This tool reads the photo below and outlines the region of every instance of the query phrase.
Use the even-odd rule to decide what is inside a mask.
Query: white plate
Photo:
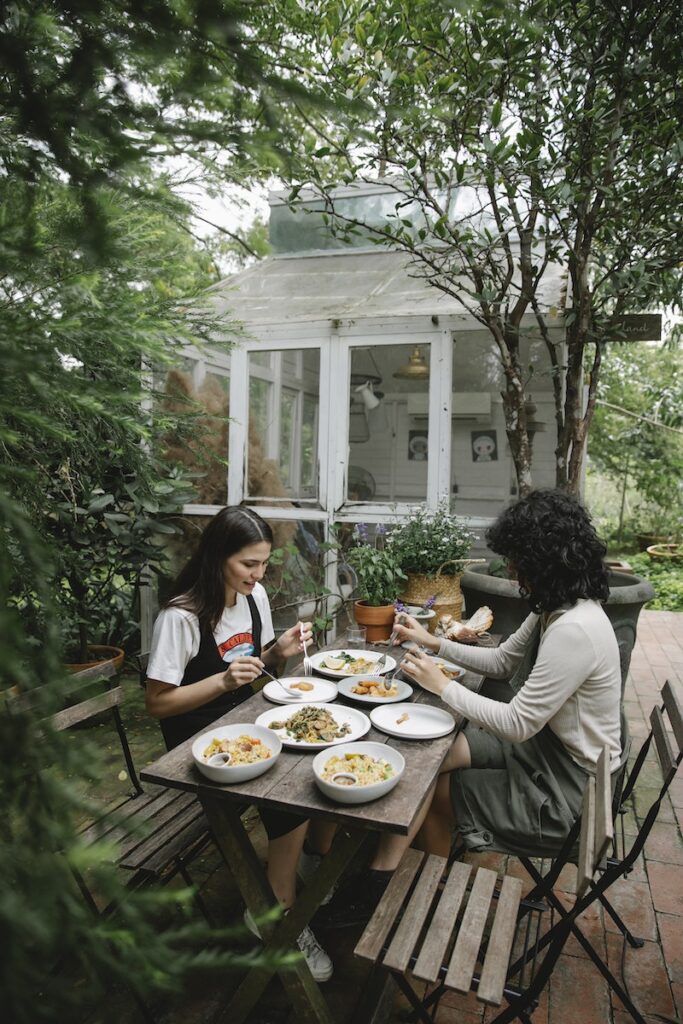
[[[313,701],[317,703],[323,703],[335,700],[337,696],[337,685],[330,681],[313,677],[283,677],[282,682],[288,687],[295,683],[305,683],[313,685],[313,690],[305,692],[301,691],[301,697],[289,696],[277,683],[271,680],[263,686],[262,693],[267,699],[276,704],[302,704]]]
[[[393,682],[398,691],[397,696],[379,697],[353,693],[352,688],[359,682],[368,680],[374,677],[361,675],[348,677],[339,681],[338,690],[339,695],[354,701],[374,705],[382,705],[405,701],[411,696],[413,689],[408,683],[394,677]],[[374,680],[382,686],[381,677]]]
[[[290,736],[285,728],[272,730],[281,741],[284,746],[292,749],[315,750],[356,740],[365,735],[370,730],[370,721],[366,715],[356,709],[347,707],[306,701],[300,707],[312,707],[327,710],[332,714],[338,725],[349,723],[350,731],[332,741],[324,741],[313,743],[300,741]],[[298,710],[289,705],[286,712],[278,708],[269,709],[257,718],[256,723],[267,728],[271,728],[271,722],[286,721]]]
[[[321,666],[323,662],[328,658],[337,658],[343,653],[350,655],[354,659],[363,658],[368,661],[376,662],[382,657],[381,653],[364,650],[345,648],[335,650],[315,653],[310,659],[314,670],[324,677],[332,679],[341,679],[354,675],[351,671],[329,669]],[[396,660],[388,656],[381,670],[381,674],[391,671],[396,667]],[[372,674],[371,669],[368,674]]]
[[[390,735],[403,738],[420,740],[437,738],[447,735],[455,728],[455,721],[449,713],[442,709],[426,705],[406,703],[374,708],[370,715],[371,720],[375,727]],[[409,716],[405,721],[398,723],[403,714]]]
[[[466,670],[463,667],[437,656],[433,658],[433,663],[458,674],[453,678],[460,679],[464,675]]]

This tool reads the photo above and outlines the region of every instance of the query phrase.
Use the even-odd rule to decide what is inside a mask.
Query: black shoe
[[[372,916],[392,876],[392,872],[370,870],[361,885],[357,877],[340,887],[327,905],[321,907],[314,918],[315,926],[323,928],[345,928],[367,923]]]

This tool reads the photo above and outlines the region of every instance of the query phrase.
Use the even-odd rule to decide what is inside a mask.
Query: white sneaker
[[[321,855],[315,854],[309,854],[302,850],[300,856],[297,869],[298,877],[306,884],[311,880],[319,868],[323,859]],[[337,883],[335,883],[322,900],[320,905],[323,906],[329,903],[337,888]]]
[[[333,965],[331,959],[318,942],[310,927],[306,926],[297,939],[297,945],[303,954],[313,978],[318,982],[323,982],[329,980],[333,973]],[[247,908],[244,913],[244,922],[249,931],[258,938],[262,938],[251,913]]]

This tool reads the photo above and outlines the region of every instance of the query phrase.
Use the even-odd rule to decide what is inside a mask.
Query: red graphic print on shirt
[[[251,631],[237,633],[217,646],[219,654],[224,662],[230,662],[238,657],[252,656],[254,652],[253,637]]]

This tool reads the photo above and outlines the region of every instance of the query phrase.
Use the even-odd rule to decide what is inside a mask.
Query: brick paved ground
[[[613,903],[634,932],[645,940],[642,950],[626,949],[625,976],[632,999],[650,1023],[683,1018],[683,769],[670,790],[644,854],[632,875],[613,889]],[[647,719],[663,682],[670,678],[683,693],[683,614],[644,611],[641,615],[626,693],[626,706],[635,752],[647,730]],[[631,1018],[609,994],[606,984],[574,940],[570,941],[532,1018],[534,1024],[629,1024]],[[340,1020],[361,1024],[353,1015],[353,1006],[365,976],[365,967],[352,956],[359,931],[350,929],[335,934],[319,933],[335,964],[335,977],[323,987]],[[204,981],[196,991],[169,998],[156,1017],[165,1024],[211,1024],[233,983],[227,977],[219,984]],[[218,920],[227,921],[241,917],[241,903],[228,871],[213,851],[194,874]],[[623,940],[611,921],[604,922],[602,909],[592,910],[581,926],[598,950],[605,954],[614,973],[620,975]],[[494,1015],[488,1010],[485,1014],[472,996],[465,998],[452,994],[441,1000],[435,1024],[486,1024]],[[249,1024],[279,1024],[287,1014],[278,982],[271,986]],[[526,874],[515,859],[497,855],[471,855],[471,861],[517,872],[526,879]],[[265,838],[254,814],[252,837],[260,852],[265,855]],[[561,875],[560,892],[572,893],[572,868]],[[397,1024],[405,1018],[403,999],[397,998],[393,1020]],[[653,793],[658,779],[655,757],[644,769],[651,774]],[[140,1020],[123,1008],[117,1018],[121,1024]]]

